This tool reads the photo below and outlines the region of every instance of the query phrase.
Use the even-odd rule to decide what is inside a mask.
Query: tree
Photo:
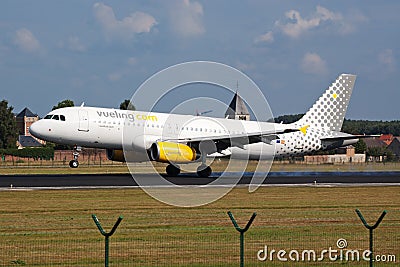
[[[66,107],[71,107],[75,106],[73,101],[71,100],[66,99],[68,100],[64,100],[60,102],[57,102],[59,103],[55,106],[53,106],[52,110],[53,110]]]
[[[303,114],[296,114],[294,115],[283,115],[278,117],[274,119],[276,123],[281,123],[287,124],[295,122],[302,118],[305,115]]]
[[[8,101],[4,100],[3,99],[0,103],[0,148],[6,149],[7,148],[15,148],[18,135],[18,132],[15,119],[13,112],[13,107],[9,107],[8,105]]]
[[[362,154],[366,152],[367,151],[367,147],[365,142],[363,142],[365,141],[361,139],[360,138],[358,142],[354,144],[355,149],[355,153],[360,154]]]
[[[125,99],[120,105],[120,109],[123,110],[136,110],[134,105],[131,103],[129,99]]]

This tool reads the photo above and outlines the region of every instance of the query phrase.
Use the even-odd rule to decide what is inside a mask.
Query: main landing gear
[[[69,166],[72,168],[76,168],[80,165],[79,164],[78,160],[79,154],[82,150],[83,149],[79,146],[74,146],[74,150],[73,155],[74,159],[69,162]]]
[[[199,177],[206,178],[210,176],[212,172],[212,171],[211,167],[206,164],[206,160],[207,152],[206,150],[203,150],[201,154],[200,152],[200,158],[201,164],[197,169],[197,174]],[[176,164],[169,164],[166,168],[166,172],[168,176],[175,176],[179,175],[180,171],[181,171],[180,167]]]
[[[212,172],[212,171],[211,167],[204,164],[201,164],[197,169],[197,174],[199,177],[206,178],[210,176]],[[175,164],[169,164],[166,168],[166,172],[168,176],[176,176],[180,174],[181,170],[179,166]]]
[[[210,176],[212,172],[212,171],[211,167],[206,164],[206,156],[207,154],[204,150],[202,154],[201,152],[201,164],[197,169],[197,174],[199,177],[206,178]]]
[[[210,166],[204,165],[203,164],[201,165],[197,168],[197,175],[200,177],[206,178],[210,176],[212,172],[212,170]]]
[[[169,164],[166,168],[166,172],[168,176],[175,176],[179,175],[180,171],[181,171],[178,165]]]

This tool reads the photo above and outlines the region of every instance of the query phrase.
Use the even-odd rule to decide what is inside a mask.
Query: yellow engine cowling
[[[169,162],[184,163],[194,161],[199,157],[196,153],[195,149],[192,148],[184,144],[169,142],[157,142],[153,143],[150,149],[150,158],[155,161],[167,163]]]
[[[119,150],[107,149],[107,157],[108,159],[113,161],[124,162],[126,161],[125,158],[123,150]]]

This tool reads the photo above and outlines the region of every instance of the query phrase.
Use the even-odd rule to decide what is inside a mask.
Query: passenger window
[[[64,115],[60,115],[60,117],[61,121],[65,121],[65,116]]]
[[[59,120],[59,115],[55,115],[51,118],[54,120]]]

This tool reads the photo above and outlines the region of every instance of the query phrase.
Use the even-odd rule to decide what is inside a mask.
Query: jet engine
[[[189,162],[194,161],[200,157],[200,155],[196,153],[195,149],[184,144],[169,142],[156,142],[151,145],[149,153],[151,160],[161,162],[167,163],[171,162],[180,163],[185,163]]]
[[[123,150],[121,150],[107,149],[107,157],[108,159],[113,161],[124,162],[126,161],[125,158]]]

